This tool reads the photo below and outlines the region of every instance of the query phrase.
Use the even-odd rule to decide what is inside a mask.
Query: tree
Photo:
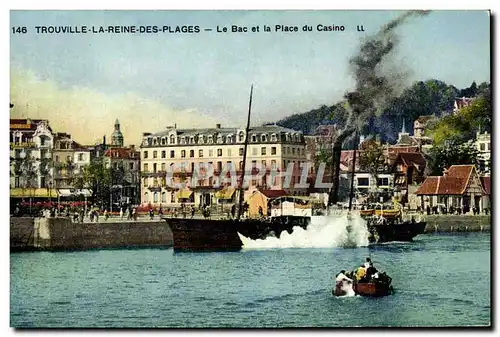
[[[377,181],[378,173],[384,169],[386,162],[385,157],[383,152],[383,148],[381,144],[375,140],[368,140],[362,143],[359,154],[360,154],[359,161],[360,168],[365,171],[369,172],[372,177]]]
[[[464,142],[475,139],[476,133],[478,130],[491,132],[492,111],[490,98],[487,93],[478,97],[468,106],[463,108],[453,115],[448,115],[441,118],[430,129],[430,134],[436,145],[442,145],[449,140],[458,139]]]
[[[92,191],[92,197],[94,202],[103,205],[109,200],[109,194],[111,189],[112,175],[111,169],[105,166],[101,157],[88,165],[81,168],[79,174],[75,175],[72,181],[73,186],[78,189],[88,189]]]
[[[463,143],[460,138],[453,138],[443,143],[443,144],[434,146],[429,152],[428,161],[429,175],[439,176],[443,174],[443,170],[453,165],[457,165],[472,164],[477,165],[477,161],[478,151],[475,145],[471,142]]]

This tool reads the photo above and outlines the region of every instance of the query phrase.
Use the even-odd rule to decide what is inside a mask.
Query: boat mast
[[[355,174],[356,156],[358,145],[358,130],[356,129],[354,136],[354,150],[352,166],[351,173],[350,195],[349,200],[349,211],[353,210],[352,209],[352,202],[354,195],[354,182]]]
[[[243,195],[244,197],[243,190],[243,186],[245,173],[246,163],[247,151],[249,135],[250,124],[251,108],[253,92],[253,83],[251,87],[249,103],[248,112],[247,123],[245,133],[244,149],[243,153],[242,172],[240,177],[241,181],[239,185],[238,196],[237,222],[239,221],[241,216],[242,211]]]

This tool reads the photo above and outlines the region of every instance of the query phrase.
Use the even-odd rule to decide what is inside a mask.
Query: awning
[[[71,189],[72,196],[73,195],[82,195],[88,197],[90,197],[92,194],[91,190],[87,189]]]
[[[58,192],[59,196],[64,197],[70,196],[72,194],[70,189],[58,189]]]
[[[193,192],[188,190],[180,190],[176,193],[176,197],[179,199],[189,199],[191,196]]]
[[[235,192],[235,189],[230,187],[226,188],[225,188],[215,193],[215,198],[218,199],[231,200]]]
[[[27,198],[34,197],[49,198],[49,197],[53,198],[57,198],[57,190],[55,189],[41,188],[11,188],[10,191],[10,197],[22,197]],[[50,194],[49,196],[49,192],[50,190]]]

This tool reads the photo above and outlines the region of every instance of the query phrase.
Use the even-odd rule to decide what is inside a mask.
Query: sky
[[[54,131],[71,133],[76,142],[92,145],[104,135],[110,137],[115,119],[119,118],[126,144],[139,144],[143,132],[158,132],[175,123],[179,127],[214,127],[217,122],[225,126],[241,127],[245,124],[250,87],[254,83],[252,119],[254,125],[275,121],[287,116],[338,102],[355,84],[348,62],[365,38],[377,32],[381,26],[404,13],[399,11],[318,11],[10,11],[10,27],[27,27],[27,33],[10,32],[10,99],[14,106],[11,110],[11,118],[48,118]],[[485,11],[433,11],[428,16],[410,19],[396,30],[400,40],[390,60],[391,66],[407,74],[402,86],[408,86],[415,81],[435,78],[462,89],[474,82],[490,81],[490,30],[489,13]],[[113,26],[200,26],[200,33],[102,34],[37,33],[36,27],[60,26],[83,27]],[[345,26],[345,31],[317,32],[318,24]],[[231,25],[251,27],[258,26],[259,32],[231,33]],[[275,32],[275,25],[298,26],[299,32]],[[217,32],[217,26],[229,28],[229,32]],[[312,31],[302,32],[303,25],[312,26]],[[271,26],[272,32],[263,32],[263,25]],[[364,31],[358,33],[357,26],[362,26]]]

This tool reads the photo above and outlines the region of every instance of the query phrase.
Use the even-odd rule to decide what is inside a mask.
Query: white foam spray
[[[346,214],[323,216],[312,216],[311,223],[306,229],[299,227],[294,227],[291,234],[285,231],[281,233],[280,237],[269,236],[265,239],[259,239],[253,240],[238,233],[243,245],[243,249],[262,249],[285,248],[320,248],[343,247],[347,248],[368,246],[368,232],[365,221],[358,214],[354,213],[349,218]]]

